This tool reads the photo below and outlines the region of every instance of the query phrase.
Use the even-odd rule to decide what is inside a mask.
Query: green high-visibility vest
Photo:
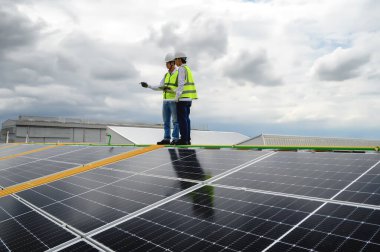
[[[174,73],[170,74],[171,73],[166,73],[165,75],[164,84],[164,88],[168,87],[174,92],[168,92],[164,90],[163,93],[163,99],[175,99],[176,93],[175,93],[177,89],[178,85],[178,73],[177,69]]]
[[[198,99],[198,98],[194,82],[191,70],[190,69],[188,66],[184,66],[184,68],[186,71],[185,82],[182,94],[181,94],[180,98],[185,98]]]

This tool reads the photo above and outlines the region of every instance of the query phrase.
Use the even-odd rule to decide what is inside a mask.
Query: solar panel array
[[[28,250],[37,251],[196,251],[380,251],[380,155],[376,153],[332,153],[253,151],[163,148],[130,158],[0,198],[0,251]],[[36,150],[44,146],[32,145],[2,145],[0,149],[0,184],[3,188],[66,170],[98,160],[137,149],[132,147],[61,146],[27,154],[31,150]],[[10,156],[18,153],[26,153],[16,157]]]

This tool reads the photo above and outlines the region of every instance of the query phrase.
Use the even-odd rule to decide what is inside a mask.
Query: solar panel
[[[0,149],[0,158],[6,157],[12,155],[24,152],[41,148],[42,147],[44,147],[44,145],[30,145],[26,144],[28,145],[16,145],[10,148],[2,149]]]
[[[56,148],[54,148],[46,150],[40,152],[32,153],[26,155],[24,156],[30,158],[41,159],[48,158],[61,155],[70,154],[74,152],[89,148],[88,146],[59,146]]]
[[[149,241],[149,247],[165,249],[176,251],[199,251],[203,249],[210,251],[259,251],[265,248],[318,207],[321,203],[306,200],[220,188],[205,186],[180,198],[166,204],[101,233],[96,234],[93,238],[114,250],[141,250]]]
[[[16,159],[5,160],[0,160],[0,185],[6,187],[55,173],[69,169],[90,162],[113,156],[136,148],[132,147],[92,147],[92,148],[80,146],[59,146],[59,147],[25,155]],[[13,160],[20,160],[23,162],[17,163]],[[11,160],[14,162],[8,162]]]
[[[68,241],[76,237],[74,234],[47,219],[29,207],[23,204],[11,196],[0,198],[0,247],[1,251],[20,251],[26,249],[30,251],[41,251],[52,248],[60,244]]]
[[[297,249],[307,251],[311,250],[316,251],[380,251],[380,210],[333,204],[327,204],[318,211],[272,247],[267,251],[293,251]]]
[[[77,251],[82,252],[95,252],[100,250],[96,248],[89,244],[85,241],[81,240],[81,241],[75,243],[71,245],[60,250],[58,251],[65,252],[73,252]]]
[[[4,187],[12,186],[13,185],[34,179],[68,169],[75,167],[75,165],[71,164],[64,163],[51,161],[47,160],[35,161],[31,161],[25,164],[16,165],[0,170],[0,185]]]
[[[66,153],[62,155],[52,157],[49,159],[55,161],[72,162],[82,164],[84,164],[96,161],[102,159],[110,157],[118,154],[136,149],[135,147],[119,147],[97,146],[90,146],[92,147],[88,147],[81,149],[80,149],[74,152]]]
[[[47,247],[66,251],[81,250],[136,250],[141,251],[158,250],[191,251],[205,250],[214,251],[351,251],[378,251],[380,243],[379,202],[379,154],[277,152],[163,148],[115,163],[17,193],[21,201],[27,202],[33,209],[23,205],[36,214],[41,213],[50,219],[69,227],[77,234],[76,238],[58,242]],[[61,153],[59,147],[19,157],[13,160],[40,162],[41,166],[13,164],[13,175],[0,176],[0,181],[19,181],[21,176],[28,178],[49,172],[55,163],[70,165],[82,164],[134,149],[134,147],[99,147],[67,148]],[[0,234],[0,251],[8,244],[13,244],[17,237],[5,241]],[[46,250],[40,246],[37,250]],[[5,214],[0,212],[0,218]]]
[[[378,163],[374,168],[364,175],[339,195],[336,199],[341,200],[360,203],[376,205],[380,205],[380,166]]]
[[[19,157],[15,158],[8,159],[2,160],[0,160],[0,171],[14,166],[25,164],[31,162],[30,158],[22,157]]]
[[[88,173],[81,174],[29,190],[18,193],[19,196],[31,203],[36,205],[53,216],[84,232],[88,232],[92,230],[124,216],[163,199],[193,185],[195,183],[183,182],[150,176],[136,175],[126,175],[123,177],[113,178],[113,181],[103,182],[105,176],[100,174],[87,172]],[[87,187],[77,178],[84,178],[98,184],[96,188]]]
[[[137,158],[133,158],[110,165],[106,166],[108,167],[128,172],[137,172],[150,175],[154,175],[183,179],[198,180],[200,181],[205,180],[220,174],[235,167],[243,164],[248,161],[264,155],[267,152],[253,152],[220,150],[182,149],[166,148],[168,149],[162,149]]]
[[[315,153],[279,152],[272,156],[217,181],[218,184],[255,189],[307,196],[329,199],[330,198],[358,177],[364,172],[371,168],[374,164],[380,160],[380,155],[360,154],[330,153]]]

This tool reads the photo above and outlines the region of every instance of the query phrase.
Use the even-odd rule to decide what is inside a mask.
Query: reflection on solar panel
[[[30,246],[39,251],[48,249],[66,251],[148,251],[152,250],[165,251],[376,251],[380,251],[380,155],[376,153],[324,153],[222,150],[162,148],[82,173],[19,192],[14,197],[8,196],[0,198],[0,250],[18,249],[23,245],[17,237],[27,235]],[[134,147],[106,147],[62,146],[6,160],[0,161],[0,184],[8,186],[135,149]],[[61,227],[66,225],[69,231]]]
[[[94,236],[94,238],[115,250],[142,250],[146,251],[151,248],[166,249],[177,251],[199,251],[203,249],[213,251],[227,250],[232,251],[259,251],[265,248],[320,205],[322,203],[298,199],[227,189],[206,186],[187,194],[162,206]],[[149,241],[148,245],[145,241]]]

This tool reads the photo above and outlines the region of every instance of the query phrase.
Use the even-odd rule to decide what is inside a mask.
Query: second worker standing
[[[177,52],[173,55],[169,53],[166,55],[165,60],[166,66],[168,70],[161,82],[159,86],[151,86],[144,82],[140,82],[143,87],[148,87],[154,90],[159,90],[163,91],[163,102],[162,113],[164,124],[164,139],[156,143],[163,145],[167,144],[178,145],[191,145],[191,130],[190,109],[192,104],[192,100],[198,98],[191,70],[186,64],[187,58],[186,54],[182,52]],[[170,141],[170,119],[172,119],[173,126],[172,141]],[[177,64],[178,69],[174,68]],[[179,132],[181,136],[179,139]]]
[[[175,56],[175,63],[178,68],[178,85],[175,97],[177,113],[177,119],[179,124],[179,128],[181,137],[175,144],[182,145],[191,145],[191,129],[190,110],[193,100],[198,98],[192,72],[189,66],[187,66],[187,55],[183,52],[177,51],[174,56]]]

